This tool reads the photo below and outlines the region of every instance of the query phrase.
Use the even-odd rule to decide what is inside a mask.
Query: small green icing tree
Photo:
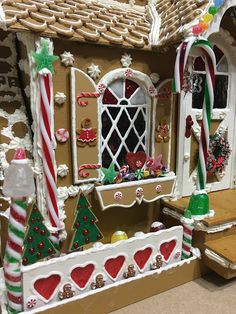
[[[24,266],[30,265],[37,262],[42,259],[52,255],[56,253],[57,251],[49,238],[50,237],[50,233],[43,223],[43,217],[38,209],[38,207],[34,204],[31,211],[28,221],[28,226],[26,231],[26,235],[24,241],[24,249],[23,258],[22,262]]]
[[[78,198],[76,209],[76,215],[73,226],[74,232],[70,246],[69,250],[72,251],[78,250],[80,248],[84,245],[89,243],[98,241],[99,240],[103,237],[100,231],[96,225],[97,219],[90,209],[91,207],[86,197],[82,194],[80,194]]]

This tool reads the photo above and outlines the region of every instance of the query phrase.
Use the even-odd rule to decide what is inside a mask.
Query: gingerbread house
[[[64,313],[69,310],[87,308],[86,313],[92,312],[99,306],[102,312],[108,312],[201,276],[209,267],[227,279],[235,276],[236,263],[235,236],[236,207],[234,203],[235,194],[235,103],[236,1],[230,0],[199,1],[143,0],[132,1],[98,0],[3,0],[0,4],[0,110],[1,258],[5,270],[1,269],[2,288],[1,306],[3,312],[31,312]],[[27,205],[2,192],[5,175],[17,148],[24,148],[35,176],[35,195],[29,197]],[[22,237],[19,230],[21,207],[29,213]],[[21,261],[17,280],[7,266]],[[15,217],[9,207],[19,211]],[[35,236],[38,242],[31,245]]]

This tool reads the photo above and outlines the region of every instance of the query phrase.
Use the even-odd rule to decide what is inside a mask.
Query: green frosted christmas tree
[[[26,235],[24,241],[24,250],[22,263],[26,266],[32,264],[57,252],[54,246],[49,238],[50,234],[48,230],[45,226],[43,222],[43,217],[38,209],[38,207],[34,204],[28,220],[28,225]]]
[[[76,209],[77,211],[75,220],[73,226],[74,232],[71,243],[70,247],[70,251],[74,251],[77,250],[83,246],[83,245],[100,240],[102,237],[102,235],[100,231],[96,225],[97,219],[90,209],[91,207],[86,197],[82,194],[80,194],[78,200]]]

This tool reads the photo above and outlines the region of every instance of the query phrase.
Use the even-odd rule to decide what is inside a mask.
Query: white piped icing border
[[[235,225],[236,225],[236,221],[235,221],[228,223],[223,224],[210,227],[208,227],[202,222],[197,219],[198,216],[192,216],[192,217],[194,221],[194,230],[201,231],[203,231],[207,233],[214,233],[222,231],[229,229]],[[172,217],[180,221],[183,216],[174,210],[164,207],[162,210],[164,214]],[[205,218],[207,217],[203,217],[201,220]],[[201,217],[200,215],[199,217]]]
[[[211,250],[207,249],[205,249],[205,253],[208,258],[214,261],[219,264],[223,267],[225,268],[229,268],[233,270],[236,270],[236,264],[232,263],[229,262],[229,261],[222,257],[217,254]]]

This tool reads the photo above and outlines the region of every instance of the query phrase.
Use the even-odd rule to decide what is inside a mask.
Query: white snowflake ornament
[[[72,55],[70,52],[64,51],[63,54],[60,55],[61,59],[61,61],[66,67],[68,66],[72,66],[75,60],[74,59],[73,53]]]
[[[89,76],[95,80],[96,79],[100,76],[101,72],[101,69],[100,71],[99,66],[92,63],[87,69],[87,72]]]
[[[121,60],[120,61],[123,67],[129,67],[132,63],[132,58],[130,54],[125,53],[121,56]]]
[[[157,73],[151,73],[150,76],[150,78],[153,84],[156,84],[160,79],[160,75]]]
[[[66,95],[62,92],[58,92],[55,94],[55,98],[54,98],[56,103],[60,105],[62,105],[66,100]]]

